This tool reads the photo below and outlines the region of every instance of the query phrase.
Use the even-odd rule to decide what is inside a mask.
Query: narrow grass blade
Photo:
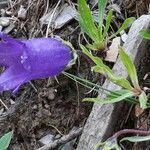
[[[76,82],[77,82],[85,87],[90,88],[88,89],[93,89],[93,91],[100,92],[100,90],[101,90],[105,91],[103,92],[107,94],[108,92],[111,93],[111,91],[106,89],[101,86],[91,82],[85,79],[78,77],[66,72],[63,72],[63,74]]]
[[[97,28],[94,23],[94,21],[91,11],[86,2],[86,0],[78,0],[78,4],[79,18],[79,23],[83,31],[94,41],[96,41],[98,39]]]
[[[106,5],[108,0],[98,0],[98,4],[99,14],[99,26],[101,29],[102,32],[102,29],[104,17]]]
[[[88,102],[92,102],[100,104],[109,104],[119,102],[126,99],[127,98],[134,96],[134,93],[130,91],[125,91],[127,92],[119,96],[114,98],[114,97],[111,96],[113,95],[109,95],[108,98],[107,98],[103,100],[99,98],[86,98],[81,101],[86,102],[84,101]]]
[[[136,19],[133,17],[129,17],[131,18],[127,18],[117,32],[108,38],[109,39],[113,38],[114,37],[122,31],[129,27],[134,21]]]
[[[103,37],[104,39],[107,35],[107,33],[109,29],[112,19],[113,14],[113,10],[110,10],[107,16],[106,20],[106,24],[104,30]]]
[[[102,92],[106,94],[111,93],[111,95],[115,97],[120,96],[120,94],[121,93],[119,93],[116,91],[111,91],[102,87],[102,86],[96,84],[91,82],[90,81],[79,77],[69,73],[65,72],[63,72],[64,75],[73,80],[81,85],[90,89],[91,89],[96,92],[100,92],[100,90],[104,91]],[[134,98],[127,98],[126,101],[136,104],[138,104],[138,101]],[[147,106],[150,107],[150,103],[147,103]],[[121,94],[122,95],[122,92]]]
[[[146,39],[150,40],[150,30],[142,30],[140,31],[140,35],[141,35]]]
[[[129,56],[122,47],[119,47],[119,56],[128,73],[131,79],[132,83],[136,89],[137,88],[140,89],[138,81],[137,72],[134,64]]]
[[[10,143],[13,133],[13,131],[6,133],[5,135],[0,138],[0,150],[6,150],[8,147]]]

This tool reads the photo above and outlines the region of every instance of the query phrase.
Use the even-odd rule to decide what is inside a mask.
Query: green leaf
[[[86,0],[78,0],[78,4],[79,18],[79,23],[82,29],[93,41],[97,41],[99,38],[99,37],[97,33],[98,29],[96,27],[94,23],[93,17],[91,11],[86,2]]]
[[[98,57],[93,56],[83,45],[80,45],[81,48],[83,53],[87,55],[96,65],[97,66],[92,67],[92,71],[93,69],[94,71],[102,74],[111,81],[116,84],[129,90],[132,90],[133,89],[128,80],[124,79],[125,78],[115,76],[112,71],[108,66],[104,64],[102,60]]]
[[[115,92],[107,89],[101,86],[91,82],[88,80],[81,78],[69,73],[65,72],[63,72],[64,75],[73,80],[81,85],[90,89],[96,92],[100,92],[100,90],[103,90],[103,93],[107,94],[110,93],[113,95],[115,96],[113,97],[120,96],[120,93]],[[127,98],[126,101],[136,104],[138,104],[138,102],[134,97],[132,98]],[[150,103],[147,103],[147,106],[150,107]],[[121,94],[122,96],[122,93]]]
[[[140,33],[144,38],[150,40],[150,30],[141,30]]]
[[[139,96],[140,107],[143,109],[146,109],[147,107],[147,103],[148,99],[147,96],[143,90],[142,92]]]
[[[98,0],[99,16],[99,26],[101,29],[100,30],[102,31],[103,22],[104,18],[105,10],[107,3],[108,0]]]
[[[127,141],[134,142],[138,142],[149,141],[150,139],[150,135],[148,136],[138,136],[126,137],[120,140],[120,142]]]
[[[99,41],[98,43],[88,44],[87,46],[90,50],[99,51],[104,50],[106,45],[105,41]]]
[[[5,135],[0,138],[0,150],[6,150],[8,147],[10,143],[13,133],[13,131],[6,133]]]
[[[94,150],[100,150],[98,149],[105,150],[121,150],[121,148],[118,144],[116,139],[112,141],[106,141],[102,143],[102,142],[99,143],[95,145],[95,146]]]
[[[122,77],[118,77],[115,75],[114,75],[112,71],[108,66],[104,65],[103,66],[99,67],[101,66],[96,66],[92,67],[92,71],[93,70],[98,73],[102,74],[108,79],[112,82],[126,89],[131,90],[134,88],[131,86],[129,81]]]
[[[101,65],[103,63],[101,59],[98,57],[93,56],[86,48],[85,46],[81,45],[80,46],[81,48],[83,53],[87,55],[96,65]]]
[[[130,91],[126,90],[126,92],[119,96],[115,96],[110,94],[107,98],[103,100],[99,98],[86,98],[81,101],[85,102],[92,102],[100,104],[109,104],[119,102],[127,98],[134,96],[134,93]]]
[[[111,21],[112,21],[113,11],[114,10],[110,10],[107,16],[106,21],[106,25],[104,29],[103,38],[106,38],[107,33],[109,29]]]
[[[135,18],[133,17],[129,17],[131,18],[127,18],[117,32],[108,38],[110,39],[114,37],[122,31],[129,27],[135,20]]]
[[[119,56],[128,73],[131,79],[132,83],[136,89],[137,88],[140,89],[139,85],[138,80],[136,69],[134,64],[129,56],[124,50],[122,47],[119,47]]]

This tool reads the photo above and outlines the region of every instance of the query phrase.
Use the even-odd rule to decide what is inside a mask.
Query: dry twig
[[[70,141],[71,140],[72,140],[80,135],[81,135],[83,128],[77,128],[79,129],[75,130],[72,131],[68,134],[61,137],[60,139],[56,140],[52,143],[50,143],[42,147],[37,149],[38,150],[49,150],[57,147]]]

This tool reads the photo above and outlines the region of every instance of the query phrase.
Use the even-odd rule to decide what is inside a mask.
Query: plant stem
[[[66,72],[63,72],[64,75],[77,82],[81,85],[90,89],[96,90],[94,91],[99,92],[101,91],[99,90],[100,89],[107,94],[106,92],[108,92],[112,94],[112,96],[117,96],[115,97],[121,96],[121,94],[117,92],[111,91],[102,87],[102,86],[95,84],[85,79],[83,79],[79,77],[78,77]],[[136,101],[136,98],[129,98],[131,97],[124,99],[129,102],[131,102],[135,104],[138,104],[139,103],[137,99]],[[147,107],[150,108],[150,103],[147,103]],[[85,85],[84,83],[90,84],[89,85]],[[94,87],[99,89],[95,89],[93,89],[93,88]],[[83,83],[81,82],[85,82]],[[92,87],[90,86],[94,86]]]
[[[122,135],[125,134],[133,134],[146,135],[150,135],[150,131],[146,131],[131,129],[123,129],[125,130],[121,130],[115,133],[111,138],[117,138]]]
[[[93,83],[85,79],[83,79],[76,76],[75,76],[69,73],[66,72],[63,72],[64,75],[65,75],[71,79],[77,82],[81,85],[90,89],[93,89],[94,91],[96,91],[96,92],[100,92],[100,90],[99,89],[103,90],[103,92],[105,92],[107,94],[106,92],[108,92],[111,93],[113,96],[120,96],[120,93],[117,93],[118,92],[110,91],[110,90],[108,90],[99,85]],[[138,101],[135,98],[127,98],[127,99],[125,99],[126,101],[134,103],[134,104],[138,104]],[[90,86],[86,85],[85,83],[89,84]],[[94,86],[95,88],[98,88],[98,89],[93,89]],[[90,87],[90,86],[93,86],[93,87]],[[81,83],[80,81],[82,81]],[[84,82],[83,84],[82,82]],[[79,80],[79,81],[78,81]]]

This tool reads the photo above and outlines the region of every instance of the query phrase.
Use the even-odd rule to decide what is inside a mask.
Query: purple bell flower
[[[45,38],[34,39],[28,40],[23,40],[23,41],[11,38],[4,34],[5,33],[0,32],[0,65],[6,67],[6,69],[0,76],[0,91],[13,90],[14,90],[18,89],[20,85],[34,79],[38,79],[47,77],[51,77],[57,75],[64,70],[72,59],[72,52],[70,47],[64,44],[60,41],[55,39]]]

